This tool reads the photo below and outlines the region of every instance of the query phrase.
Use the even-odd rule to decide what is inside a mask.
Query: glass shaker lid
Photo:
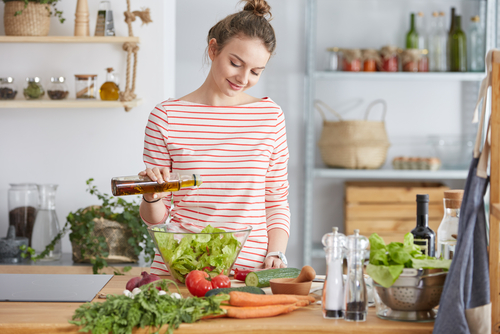
[[[61,77],[51,77],[51,82],[54,83],[58,83],[56,82],[63,83],[65,82],[65,77],[59,76]]]
[[[359,229],[355,229],[353,235],[349,235],[347,238],[347,243],[346,245],[347,249],[352,250],[364,250],[368,248],[369,244],[369,239],[359,234]]]
[[[322,241],[323,245],[327,248],[337,247],[341,247],[341,248],[345,247],[346,239],[345,235],[341,233],[338,232],[338,227],[333,227],[331,233],[327,233],[322,237]]]

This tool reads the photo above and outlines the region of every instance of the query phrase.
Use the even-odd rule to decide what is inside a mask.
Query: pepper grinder
[[[77,0],[77,3],[75,15],[75,25],[74,36],[90,36],[89,29],[89,15],[88,4],[87,0]]]
[[[323,317],[327,319],[344,319],[344,296],[343,267],[343,259],[344,249],[346,242],[346,238],[344,234],[338,232],[338,227],[333,227],[333,231],[324,235],[322,239],[326,256],[327,272],[323,288],[322,303]]]
[[[367,313],[367,303],[368,299],[366,286],[363,273],[364,258],[370,241],[365,237],[359,234],[359,230],[354,230],[354,235],[347,236],[347,255],[348,265],[347,282],[345,290],[345,297],[344,301],[345,305],[345,320],[348,321],[358,321],[356,322],[366,321]]]

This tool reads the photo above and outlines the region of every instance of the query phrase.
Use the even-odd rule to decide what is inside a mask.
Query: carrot
[[[286,304],[295,304],[299,300],[293,296],[287,295],[259,295],[243,292],[237,291],[233,291],[229,293],[230,297],[230,305],[235,306],[242,306],[246,307],[257,306],[279,305]]]
[[[209,319],[218,318],[227,317],[227,313],[223,313],[223,314],[212,315],[208,315],[201,318],[202,320]]]
[[[307,300],[299,300],[299,301],[295,303],[295,305],[300,307],[305,306],[311,305],[309,304],[311,303]]]
[[[220,306],[227,311],[227,316],[231,318],[246,319],[268,317],[270,317],[291,312],[298,307],[293,304],[286,305],[272,305],[252,307],[242,307]]]
[[[317,302],[316,301],[316,300],[313,296],[305,295],[289,295],[287,296],[292,296],[298,299],[299,300],[307,300],[311,303]]]

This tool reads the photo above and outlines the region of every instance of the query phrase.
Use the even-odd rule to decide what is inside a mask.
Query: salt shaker
[[[366,321],[368,300],[367,291],[363,273],[363,264],[369,241],[366,237],[359,235],[359,230],[355,229],[353,235],[348,236],[346,245],[347,251],[348,269],[344,303],[345,303],[345,321]]]
[[[346,238],[344,234],[338,232],[338,227],[333,227],[333,232],[325,234],[322,239],[322,241],[326,255],[327,273],[323,287],[322,304],[323,317],[327,319],[340,319],[344,318],[344,285],[342,271],[343,273],[343,257]]]

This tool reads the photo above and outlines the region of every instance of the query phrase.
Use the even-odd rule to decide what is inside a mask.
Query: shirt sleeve
[[[168,148],[168,118],[166,110],[161,104],[157,104],[149,116],[145,131],[143,157],[146,168],[152,168],[156,167],[161,168],[167,167],[171,170],[172,163]],[[171,195],[164,198],[163,201],[167,209],[167,213],[161,222],[150,222],[143,220],[147,225],[153,225],[165,222],[168,217],[168,213],[170,212]]]
[[[275,140],[273,152],[270,158],[270,162],[265,181],[265,197],[266,215],[267,231],[278,228],[284,230],[289,236],[290,230],[290,212],[287,198],[289,185],[287,174],[287,169],[289,157],[286,136],[285,120],[283,111],[279,109],[275,131]]]

